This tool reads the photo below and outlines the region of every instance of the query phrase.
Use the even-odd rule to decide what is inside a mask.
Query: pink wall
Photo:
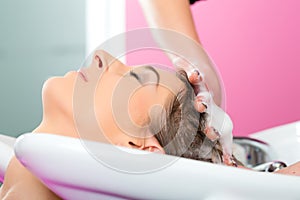
[[[226,91],[226,110],[232,118],[235,126],[234,131],[234,135],[247,135],[254,132],[275,126],[295,121],[300,120],[300,1],[298,0],[248,0],[244,1],[238,0],[208,0],[205,2],[199,2],[192,6],[193,13],[199,34],[203,44],[218,67],[224,82]],[[148,26],[147,25],[141,10],[136,0],[127,0],[127,30]],[[137,58],[131,56],[128,61],[131,63],[141,62],[141,57]],[[146,61],[151,60],[149,56]]]

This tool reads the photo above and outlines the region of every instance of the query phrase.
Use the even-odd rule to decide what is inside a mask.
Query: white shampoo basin
[[[298,161],[300,161],[300,120],[295,122],[279,126],[258,132],[254,134],[251,134],[250,137],[253,138],[261,140],[266,142],[273,148],[275,155],[276,158],[288,164],[289,165],[294,163]],[[300,195],[299,198],[300,200]]]
[[[8,136],[0,134],[0,182],[4,182],[3,181],[6,169],[10,160],[13,155],[13,148],[16,138],[15,138]]]
[[[202,199],[207,200],[218,199],[243,200],[253,199],[257,200],[261,199],[286,199],[295,200],[300,198],[300,178],[297,177],[252,171],[170,156],[117,147],[112,145],[48,134],[25,134],[18,138],[15,145],[15,153],[18,159],[34,174],[38,177],[52,190],[64,199],[69,200],[102,199]]]

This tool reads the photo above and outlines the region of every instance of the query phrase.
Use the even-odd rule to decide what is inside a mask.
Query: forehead
[[[172,93],[176,96],[184,87],[184,85],[183,81],[178,77],[182,75],[180,75],[174,70],[165,69],[155,68],[160,76],[159,85],[168,89]]]

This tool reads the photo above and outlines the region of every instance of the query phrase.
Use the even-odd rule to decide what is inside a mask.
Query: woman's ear
[[[156,153],[165,154],[165,152],[163,148],[159,143],[157,139],[153,136],[149,138],[147,138],[145,139],[145,143],[143,148],[141,149],[143,150]]]

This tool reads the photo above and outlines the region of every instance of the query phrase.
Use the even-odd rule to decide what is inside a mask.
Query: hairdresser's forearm
[[[222,98],[221,91],[221,87],[218,81],[217,75],[212,62],[206,53],[202,48],[195,27],[190,8],[189,1],[187,0],[139,0],[149,25],[152,27],[171,30],[176,32],[161,31],[157,30],[152,32],[156,41],[161,48],[166,50],[166,53],[173,63],[175,65],[179,64],[174,62],[178,57],[178,56],[185,59],[193,65],[188,69],[184,68],[189,74],[196,66],[205,78],[205,80],[210,90],[214,95],[214,100],[217,105],[221,105]],[[175,34],[177,31],[179,34]]]
[[[189,0],[139,0],[140,4],[142,8],[149,25],[156,28],[170,29],[181,33],[189,37],[199,43],[200,42],[194,23],[192,15],[190,9]]]

